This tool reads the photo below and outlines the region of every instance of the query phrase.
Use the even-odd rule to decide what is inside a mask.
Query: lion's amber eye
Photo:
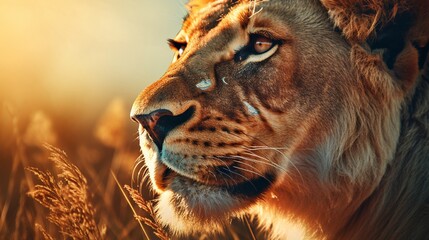
[[[248,45],[235,52],[234,60],[237,62],[241,62],[251,57],[251,61],[256,62],[262,61],[273,55],[277,48],[281,44],[281,40],[276,40],[269,37],[268,38],[269,34],[250,34],[249,38],[250,38]]]
[[[274,43],[273,44],[273,40],[270,39],[262,36],[257,36],[254,41],[253,47],[256,54],[261,54],[269,50],[270,50]]]

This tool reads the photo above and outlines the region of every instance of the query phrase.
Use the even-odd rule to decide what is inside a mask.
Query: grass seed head
[[[44,172],[34,168],[28,168],[43,184],[36,185],[33,191],[29,192],[29,195],[42,205],[50,210],[47,219],[59,227],[62,233],[75,239],[101,239],[102,236],[94,218],[95,211],[91,203],[86,179],[77,167],[68,161],[67,156],[64,152],[51,146],[46,146],[51,153],[50,159],[61,172],[56,176],[48,172]]]

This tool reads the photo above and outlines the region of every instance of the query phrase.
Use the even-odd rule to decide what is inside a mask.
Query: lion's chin
[[[234,195],[226,189],[221,187],[205,185],[180,176],[174,178],[169,185],[168,189],[160,194],[159,201],[157,205],[157,212],[158,218],[162,224],[168,228],[173,234],[180,235],[186,235],[203,232],[210,233],[221,232],[224,224],[232,217],[241,215],[247,208],[255,202],[257,198],[245,198],[241,195]]]
[[[210,233],[221,232],[225,221],[230,217],[230,211],[220,209],[215,209],[216,207],[208,205],[209,201],[215,201],[214,199],[208,200],[206,204],[207,206],[202,206],[203,202],[191,202],[187,199],[183,198],[169,190],[161,194],[157,208],[157,212],[158,218],[162,224],[168,228],[174,235],[191,235],[197,233],[206,232]],[[223,202],[229,202],[225,198]],[[213,216],[209,216],[210,213],[214,214]]]

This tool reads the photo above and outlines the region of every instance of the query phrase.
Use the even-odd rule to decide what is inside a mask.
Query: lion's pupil
[[[257,38],[254,45],[254,49],[256,53],[263,53],[267,51],[271,48],[273,44],[272,40],[269,39],[264,37],[258,37],[258,40]]]

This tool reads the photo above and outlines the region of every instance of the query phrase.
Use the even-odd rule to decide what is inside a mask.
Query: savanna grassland
[[[126,195],[120,191],[125,184],[131,185],[131,172],[139,153],[135,143],[136,136],[130,133],[125,104],[119,100],[113,100],[101,118],[110,120],[95,121],[96,126],[93,131],[86,132],[77,128],[72,135],[80,135],[80,143],[66,140],[62,135],[65,131],[55,131],[55,126],[61,125],[42,111],[35,112],[29,119],[22,119],[17,116],[12,107],[5,104],[2,107],[2,130],[1,169],[1,214],[0,225],[1,239],[50,239],[49,234],[54,240],[66,236],[78,239],[107,239],[142,238],[142,229],[134,218],[133,210],[128,204]],[[67,156],[64,151],[54,147],[55,145],[67,150]]]

